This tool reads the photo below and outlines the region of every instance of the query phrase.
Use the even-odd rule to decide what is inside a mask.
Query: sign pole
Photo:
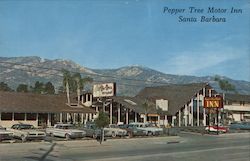
[[[219,124],[219,118],[218,113],[219,115],[218,109],[217,107],[217,135],[219,135],[219,130],[218,132]]]

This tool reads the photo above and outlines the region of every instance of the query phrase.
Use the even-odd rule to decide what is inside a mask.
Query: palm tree
[[[144,121],[145,123],[147,119],[147,115],[149,111],[149,110],[151,107],[151,106],[148,101],[149,100],[144,100],[143,104],[142,105],[143,110],[144,108],[145,117]]]
[[[64,69],[62,69],[63,77],[63,85],[65,89],[66,87],[67,99],[68,105],[72,104],[70,102],[70,95],[69,84],[71,80],[71,76],[70,72]]]
[[[76,73],[73,75],[73,79],[76,84],[76,90],[77,94],[78,106],[80,106],[80,96],[81,92],[84,88],[84,86],[86,83],[90,83],[93,82],[93,79],[89,77],[83,78],[81,78],[81,74],[80,73]]]

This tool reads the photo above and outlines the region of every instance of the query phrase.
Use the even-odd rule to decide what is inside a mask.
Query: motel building
[[[204,97],[215,97],[219,95],[209,84],[203,83],[195,83],[191,84],[177,85],[173,85],[154,87],[147,87],[142,90],[134,97],[128,97],[116,96],[114,92],[107,91],[103,90],[104,94],[99,91],[99,95],[95,95],[95,89],[94,91],[94,95],[90,92],[86,93],[82,95],[82,103],[88,104],[90,106],[97,112],[96,118],[99,111],[105,111],[109,115],[110,119],[110,124],[128,124],[132,122],[150,122],[158,124],[156,125],[173,126],[205,126],[209,124],[217,124],[218,121],[221,122],[221,112],[223,109],[218,109],[219,116],[219,120],[214,113],[216,110],[203,108],[204,102]],[[115,89],[115,85],[109,84],[99,84],[99,86],[104,86],[101,89],[106,86],[109,86],[109,90]],[[147,110],[144,106],[145,102],[151,105]],[[108,96],[105,93],[112,94]],[[160,108],[161,112],[157,109]]]
[[[56,123],[84,123],[92,120],[96,112],[92,109],[83,105],[78,106],[77,103],[71,103],[71,105],[66,104],[66,95],[45,95],[29,93],[7,92],[0,92],[0,125],[4,127],[10,127],[14,124],[21,123],[30,124],[35,127],[39,127],[43,128],[45,127],[52,126]]]
[[[231,94],[225,94],[224,97],[224,110],[225,118],[228,118],[228,122],[226,123],[230,124],[232,122],[250,121],[250,95]]]
[[[151,87],[147,87],[141,90],[136,96],[132,97],[116,96],[116,84],[113,83],[94,84],[93,91],[83,92],[80,98],[81,102],[79,106],[77,104],[76,95],[71,100],[71,105],[67,104],[66,94],[62,95],[45,95],[29,93],[4,92],[0,92],[0,125],[4,127],[10,127],[14,124],[19,123],[26,123],[34,125],[36,127],[45,127],[52,126],[56,123],[63,123],[84,124],[89,121],[93,121],[97,118],[100,111],[106,112],[109,116],[110,120],[110,124],[128,124],[132,122],[151,122],[156,124],[159,126],[204,126],[216,124],[222,121],[223,108],[218,110],[219,116],[217,119],[216,110],[203,107],[205,97],[217,97],[218,93],[208,84],[204,83],[199,83],[176,85],[174,84],[165,86]],[[248,114],[244,114],[243,118],[247,118]],[[144,106],[147,101],[148,107]],[[248,105],[245,100],[245,105]]]

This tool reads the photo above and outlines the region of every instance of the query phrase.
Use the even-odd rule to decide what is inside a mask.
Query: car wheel
[[[26,142],[27,139],[26,138],[24,135],[21,135],[21,138],[22,142]]]
[[[153,133],[150,131],[146,134],[149,136],[152,136]]]
[[[134,137],[133,136],[132,132],[128,132],[128,137],[130,138]]]
[[[111,137],[112,135],[112,138],[115,138],[116,136],[116,134],[113,130]]]
[[[94,139],[98,138],[97,137],[97,134],[93,134],[92,137]]]
[[[67,140],[71,139],[70,138],[70,135],[69,134],[65,134],[66,141]]]

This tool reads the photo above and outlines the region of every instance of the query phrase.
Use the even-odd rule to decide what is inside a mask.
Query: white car
[[[146,131],[146,132],[148,136],[153,135],[159,135],[163,133],[163,129],[161,128],[155,127],[153,126],[149,123],[140,123],[136,122],[134,123],[130,123],[130,125],[132,125],[138,129]]]
[[[22,140],[22,142],[24,142],[28,140],[44,140],[46,136],[47,135],[43,132],[35,129],[33,125],[27,124],[14,124],[9,131],[13,132],[13,137],[18,138]]]
[[[13,132],[11,132],[7,130],[5,129],[7,128],[3,128],[1,125],[0,127],[0,141],[5,140],[9,140],[13,138]]]
[[[118,125],[112,124],[111,124],[107,127],[103,129],[108,132],[107,133],[106,135],[108,135],[114,138],[114,137],[118,136],[123,137],[121,136],[126,136],[127,135],[127,131],[123,129],[120,129]]]
[[[46,134],[50,135],[51,136],[55,136],[67,138],[65,139],[68,140],[71,138],[82,138],[86,136],[86,132],[83,130],[81,130],[75,129],[73,125],[71,124],[55,124],[53,128],[46,128]]]

